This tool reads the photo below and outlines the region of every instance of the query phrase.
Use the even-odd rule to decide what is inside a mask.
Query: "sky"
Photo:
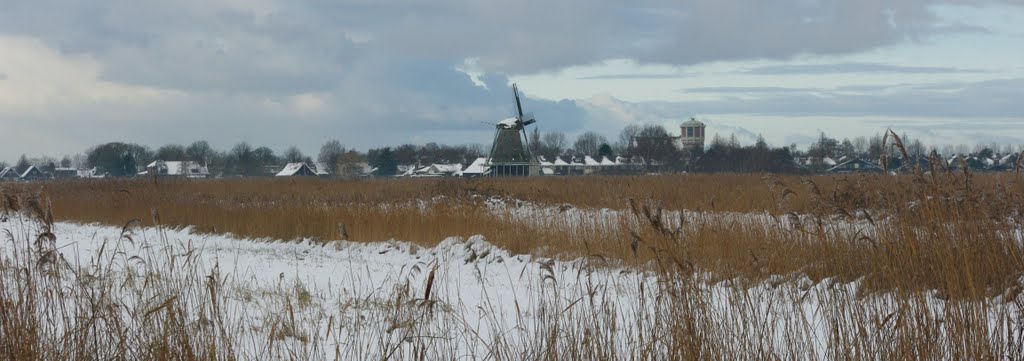
[[[798,0],[784,1],[660,0],[614,1],[606,0],[518,1],[426,0],[101,0],[0,1],[0,161],[14,161],[19,155],[59,157],[83,152],[90,146],[112,141],[134,142],[154,147],[204,139],[223,151],[242,141],[282,151],[292,144],[314,156],[323,143],[334,138],[355,149],[409,143],[488,144],[496,121],[514,114],[511,84],[516,82],[524,96],[524,110],[535,113],[540,131],[560,131],[572,136],[593,130],[613,139],[626,124],[661,124],[676,132],[680,123],[694,116],[708,125],[707,134],[734,135],[746,143],[761,135],[772,145],[808,145],[821,131],[838,138],[875,135],[890,128],[930,144],[1024,143],[1024,0]]]

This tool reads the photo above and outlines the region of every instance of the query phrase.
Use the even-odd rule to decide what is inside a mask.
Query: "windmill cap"
[[[512,128],[517,126],[517,122],[520,121],[516,118],[507,118],[502,120],[497,123],[498,126],[504,128]]]

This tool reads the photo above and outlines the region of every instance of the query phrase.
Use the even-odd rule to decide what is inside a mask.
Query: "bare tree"
[[[169,161],[182,161],[188,158],[186,150],[184,146],[177,144],[167,144],[157,149],[155,155],[154,153],[154,158],[158,160]]]
[[[597,133],[592,131],[581,133],[574,144],[574,148],[578,155],[597,156],[598,154],[600,145],[607,142],[606,138]]]
[[[541,156],[543,145],[541,141],[542,139],[541,134],[538,127],[534,127],[528,139],[531,153],[533,157]]]
[[[856,152],[860,156],[866,156],[869,150],[869,143],[867,138],[863,136],[858,136],[852,140],[852,143]]]
[[[622,130],[619,134],[618,140],[614,146],[619,154],[626,154],[631,146],[632,148],[632,143],[635,137],[639,136],[643,130],[643,126],[636,124],[630,124],[625,127]]]
[[[541,153],[548,161],[552,161],[563,153],[567,145],[566,135],[561,132],[548,132],[543,135],[541,141],[543,145],[541,148],[543,149]]]
[[[294,163],[303,162],[306,157],[297,147],[293,145],[287,148],[283,155],[284,160],[289,163]]]
[[[196,141],[189,145],[185,150],[188,159],[193,161],[202,162],[210,162],[216,156],[216,152],[212,148],[207,141],[203,140]]]
[[[337,140],[330,140],[323,145],[317,158],[317,161],[322,164],[327,172],[332,174],[336,173],[341,158],[346,151],[344,146]]]

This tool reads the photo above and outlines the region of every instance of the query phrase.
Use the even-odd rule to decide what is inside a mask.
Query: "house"
[[[554,163],[547,161],[544,157],[540,156],[542,157],[538,157],[539,163],[540,164],[539,171],[539,175],[556,175],[555,169],[554,167]]]
[[[931,162],[928,157],[921,156],[917,156],[909,160],[903,160],[902,164],[898,168],[897,166],[896,172],[902,174],[913,174],[916,170],[920,170],[922,173],[925,172],[930,171],[932,167]]]
[[[400,165],[402,164],[396,166],[397,171],[394,177],[403,177],[412,176],[418,168],[417,165]]]
[[[303,162],[301,163],[288,163],[281,171],[276,174],[277,177],[302,177],[300,176],[318,177],[318,173],[317,173],[305,163]]]
[[[480,157],[476,159],[469,165],[455,174],[456,176],[469,177],[478,177],[486,175],[490,168],[486,166],[487,158]]]
[[[49,178],[47,174],[41,171],[38,167],[34,166],[29,166],[20,176],[21,179],[27,181],[40,180]]]
[[[61,179],[78,178],[79,174],[78,169],[72,168],[59,167],[54,169],[53,174],[54,179]]]
[[[555,174],[560,175],[566,175],[570,173],[570,163],[566,162],[560,157],[556,157],[553,163]]]
[[[15,169],[10,167],[6,167],[0,171],[0,181],[15,181],[20,180],[20,176]]]
[[[462,170],[462,165],[457,163],[455,164],[432,164],[428,166],[417,169],[415,171],[412,175],[414,177],[429,177],[450,176],[454,175]]]
[[[190,161],[166,161],[158,160],[146,165],[146,171],[140,173],[145,175],[168,176],[173,176],[189,178],[208,178],[210,175],[207,165],[202,165],[198,162]]]
[[[352,166],[357,172],[356,177],[368,177],[372,176],[377,172],[378,168],[373,166],[368,163],[364,162],[356,163]]]
[[[106,178],[110,176],[109,172],[104,172],[102,173],[95,167],[88,169],[77,169],[77,176],[80,178]]]
[[[1019,155],[1017,154],[1008,154],[1001,157],[993,164],[986,168],[986,171],[993,172],[1007,172],[1016,170],[1016,162]]]
[[[985,169],[986,172],[1013,172],[1016,168],[1016,164],[1004,163],[995,164],[990,166]]]
[[[680,136],[665,135],[661,136],[635,136],[631,137],[630,144],[630,148],[673,146],[677,149],[682,150],[703,149],[705,144],[705,131],[706,125],[693,117],[680,125]]]
[[[883,169],[877,165],[860,158],[854,158],[838,164],[830,168],[825,172],[832,173],[882,173]]]

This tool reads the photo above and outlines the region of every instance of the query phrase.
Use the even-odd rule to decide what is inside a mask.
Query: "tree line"
[[[681,148],[674,142],[675,138],[664,126],[655,124],[625,126],[612,141],[594,131],[583,132],[572,141],[562,132],[542,132],[535,127],[527,135],[531,154],[549,163],[560,157],[567,162],[581,162],[587,155],[599,161],[603,158],[625,160],[648,172],[793,172],[808,171],[797,160],[805,159],[810,171],[821,171],[829,166],[825,159],[858,158],[877,161],[884,152],[892,159],[891,167],[899,167],[902,156],[893,148],[884,149],[881,135],[839,139],[830,137],[823,133],[803,151],[795,145],[772,147],[761,136],[752,144],[742,145],[733,134],[726,138],[716,134],[701,148]],[[22,155],[13,167],[20,173],[33,164],[50,173],[57,168],[93,168],[113,176],[132,176],[154,160],[173,161],[195,161],[207,166],[211,174],[226,176],[254,176],[275,174],[286,163],[303,162],[322,166],[319,170],[342,178],[366,173],[370,167],[378,169],[375,174],[385,176],[399,173],[399,166],[441,163],[457,163],[465,165],[488,155],[489,146],[478,145],[412,144],[373,148],[363,152],[346,146],[338,140],[326,141],[315,156],[304,154],[297,146],[291,146],[279,153],[269,147],[240,142],[225,151],[215,149],[206,141],[200,140],[187,144],[167,144],[154,149],[136,143],[112,142],[93,146],[81,154],[64,156],[60,159],[45,157],[32,158]],[[908,153],[913,157],[929,154],[973,154],[985,157],[1011,153],[1015,148],[1009,145],[945,146],[940,149],[927,147],[919,140],[904,134],[901,138]],[[983,166],[973,157],[970,166]],[[9,166],[0,161],[0,169]]]

